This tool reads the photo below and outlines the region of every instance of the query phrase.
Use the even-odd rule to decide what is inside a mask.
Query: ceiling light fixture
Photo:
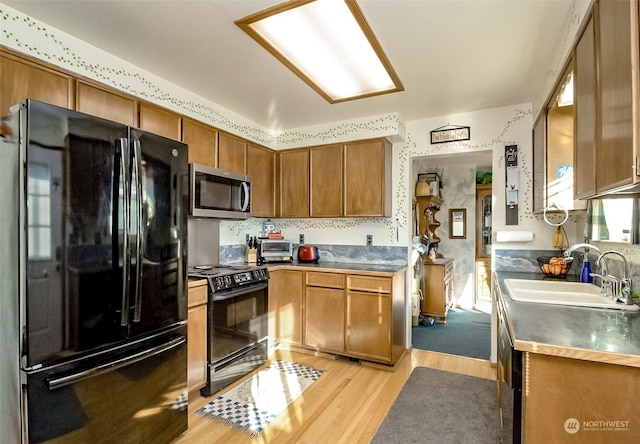
[[[321,95],[330,103],[335,103],[405,90],[369,26],[360,8],[354,0],[291,0],[235,21],[237,25]]]

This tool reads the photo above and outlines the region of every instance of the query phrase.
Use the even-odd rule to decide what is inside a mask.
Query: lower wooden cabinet
[[[304,310],[304,345],[326,351],[343,352],[345,348],[345,324],[346,314],[344,283],[344,275],[340,273],[312,272],[305,272]]]
[[[207,293],[208,289],[206,280],[190,283],[188,291],[188,319],[187,323],[188,359],[188,391],[191,392],[199,389],[206,384],[207,358]]]
[[[491,258],[476,258],[476,302],[491,302]]]
[[[298,345],[302,345],[302,296],[304,291],[303,282],[303,272],[298,270],[269,270],[270,275],[268,291],[269,323],[269,343],[275,345],[279,344],[285,346],[289,344]]]
[[[438,259],[435,261],[426,258],[424,264],[424,296],[422,310],[422,314],[426,316],[438,317],[440,323],[446,323],[446,318],[449,308],[452,306],[454,298],[453,265],[453,259]]]
[[[406,330],[405,269],[386,274],[321,271],[275,270],[270,272],[269,292],[270,322],[270,337],[283,344],[298,345],[299,349],[342,355],[381,364],[394,365],[404,353]],[[302,330],[302,341],[297,340]]]

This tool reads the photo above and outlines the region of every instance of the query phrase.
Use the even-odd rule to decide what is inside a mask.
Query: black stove
[[[269,277],[268,271],[266,266],[245,265],[241,264],[236,265],[214,264],[207,264],[193,267],[188,270],[188,276],[194,278],[204,278],[208,279],[209,287],[213,293],[219,293],[224,291],[233,290],[243,286],[261,283],[268,281]]]

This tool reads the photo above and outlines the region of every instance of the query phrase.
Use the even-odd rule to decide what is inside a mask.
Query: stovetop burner
[[[194,278],[207,278],[212,292],[217,293],[226,290],[231,290],[235,288],[249,284],[257,284],[268,280],[269,276],[267,268],[263,266],[248,265],[240,264],[236,265],[218,264],[205,264],[192,267],[188,271],[188,276]]]

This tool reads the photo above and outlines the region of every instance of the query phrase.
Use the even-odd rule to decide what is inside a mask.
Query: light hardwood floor
[[[189,428],[174,444],[215,443],[369,443],[414,368],[420,366],[428,367],[495,380],[495,368],[487,361],[413,349],[407,352],[395,372],[343,361],[284,350],[277,350],[271,359],[286,359],[326,370],[325,374],[290,405],[286,411],[264,429],[259,439],[202,417],[194,412],[214,398],[205,398],[197,394],[191,396],[189,404]]]

